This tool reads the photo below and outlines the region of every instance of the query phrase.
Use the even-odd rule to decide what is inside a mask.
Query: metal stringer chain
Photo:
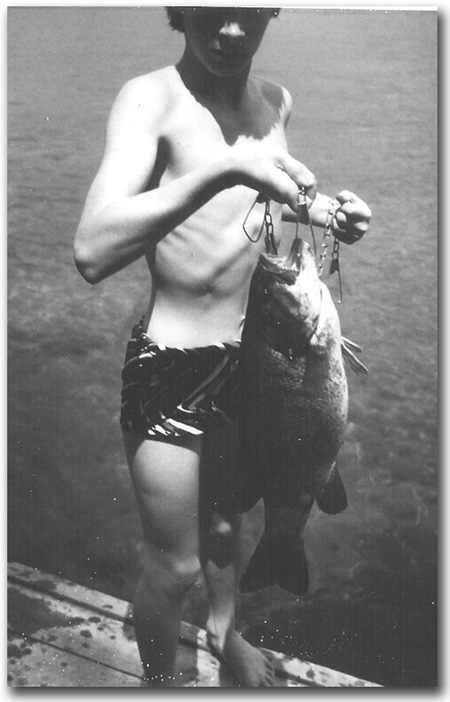
[[[273,220],[270,208],[270,199],[259,194],[246,216],[243,225],[243,229],[249,240],[253,243],[257,243],[260,239],[263,229],[265,229],[265,240],[266,252],[274,255],[278,255],[278,248],[275,240]],[[331,199],[329,204],[319,256],[318,269],[319,279],[322,275],[324,264],[328,251],[330,239],[332,232],[332,222],[339,205],[339,201]],[[309,214],[306,196],[306,188],[300,186],[298,195],[295,239],[299,239],[299,223],[309,224],[312,239],[314,256],[317,252],[315,233]],[[246,228],[247,222],[253,209],[258,202],[264,202],[265,206],[263,222],[259,231],[255,238],[252,238]],[[338,272],[339,290],[339,299],[335,301],[341,304],[343,296],[339,259],[340,241],[334,236],[329,273],[331,275]]]
[[[266,252],[276,255],[278,254],[278,249],[277,245],[275,241],[274,232],[274,228],[272,215],[270,209],[270,201],[268,198],[265,203],[264,223],[266,232],[265,239]]]
[[[297,220],[296,225],[295,238],[298,239],[299,237],[299,223],[302,222],[309,225],[310,230],[312,239],[314,255],[316,255],[317,251],[315,234],[312,223],[310,218],[307,204],[306,193],[306,188],[302,186],[299,189],[297,203]]]
[[[243,230],[248,239],[253,243],[258,243],[261,237],[263,230],[265,230],[265,240],[266,252],[277,255],[278,251],[277,245],[275,240],[274,231],[273,218],[270,209],[270,199],[259,194],[251,206],[243,222]],[[247,224],[250,216],[256,204],[264,202],[264,214],[260,229],[255,237],[252,237],[247,230]]]
[[[319,277],[321,277],[323,272],[324,263],[327,255],[330,239],[332,232],[332,220],[339,206],[339,202],[336,200],[330,200],[324,230],[321,248],[319,256],[318,271]],[[330,276],[337,272],[338,273],[339,287],[339,298],[336,302],[341,303],[343,298],[342,289],[342,283],[340,269],[339,258],[340,242],[335,236],[334,238],[334,239],[329,272]]]

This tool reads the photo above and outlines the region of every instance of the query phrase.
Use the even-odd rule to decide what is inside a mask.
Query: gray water
[[[350,418],[339,464],[351,504],[334,519],[314,511],[305,534],[312,586],[305,598],[296,598],[275,587],[239,599],[239,625],[248,640],[390,686],[436,686],[437,586],[437,198],[436,13],[406,11],[284,10],[270,26],[255,63],[255,71],[285,85],[293,95],[294,107],[289,129],[290,150],[316,174],[321,191],[333,195],[345,187],[355,191],[369,203],[374,214],[370,231],[360,244],[341,251],[345,303],[339,307],[343,333],[364,346],[369,378],[350,376]],[[91,289],[72,265],[72,242],[84,199],[101,157],[107,113],[119,89],[126,79],[178,60],[184,39],[168,29],[162,8],[13,8],[8,10],[8,87],[9,327],[8,350],[9,406],[9,558],[131,600],[139,570],[140,531],[118,429],[120,371],[130,327],[145,308],[148,283],[142,261]],[[203,625],[204,593],[200,585],[187,607],[185,618]],[[252,513],[246,539],[253,541],[259,512]]]

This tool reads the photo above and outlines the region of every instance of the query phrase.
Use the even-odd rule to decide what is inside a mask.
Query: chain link
[[[312,239],[314,255],[317,253],[316,240],[313,226],[309,215],[309,211],[307,205],[306,193],[306,189],[303,185],[299,189],[297,203],[297,218],[296,225],[295,238],[298,239],[299,237],[299,225],[301,221],[304,223],[309,225],[310,230]],[[301,210],[303,210],[303,215],[301,214]]]
[[[339,204],[337,200],[331,200],[329,204],[324,230],[322,241],[321,250],[319,255],[318,272],[320,278],[323,272],[324,263],[327,255],[330,238],[332,231],[332,221]]]
[[[260,239],[263,230],[265,229],[265,240],[266,252],[272,254],[277,255],[278,251],[277,246],[275,241],[273,219],[270,209],[270,199],[264,199],[265,206],[264,215],[260,230],[255,238],[252,238],[246,229],[247,221],[253,209],[257,203],[262,201],[259,195],[248,212],[243,224],[243,228],[246,235],[252,243],[257,243]],[[319,278],[322,277],[325,260],[327,256],[332,230],[333,219],[340,203],[336,200],[330,200],[327,214],[324,229],[318,264],[318,272]],[[307,206],[306,191],[305,187],[300,187],[298,192],[297,211],[297,215],[295,237],[299,239],[299,225],[301,220],[305,221],[309,225],[312,237],[314,253],[317,254],[315,235]],[[340,242],[335,236],[331,256],[331,260],[329,273],[331,275],[337,272],[339,281],[340,299],[336,302],[342,302],[342,285],[339,262],[339,256]],[[300,214],[302,209],[304,209],[304,213]]]
[[[338,276],[339,286],[339,298],[336,302],[341,303],[343,298],[342,283],[340,269],[339,261],[339,257],[340,241],[335,236],[334,240],[329,273],[332,275],[337,272]]]
[[[270,200],[266,200],[265,207],[264,219],[264,223],[266,231],[265,242],[266,248],[266,252],[271,253],[278,254],[277,247],[275,242],[274,233],[274,228],[272,215],[270,209]]]

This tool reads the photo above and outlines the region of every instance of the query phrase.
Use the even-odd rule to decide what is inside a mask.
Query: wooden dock
[[[9,563],[8,568],[8,685],[14,687],[142,687],[142,671],[135,640],[130,603],[81,586],[17,563]],[[183,622],[181,627],[177,658],[177,670],[181,687],[237,687],[226,665],[221,664],[208,647],[205,630]],[[268,651],[274,662],[278,687],[381,687],[373,683],[272,651]]]

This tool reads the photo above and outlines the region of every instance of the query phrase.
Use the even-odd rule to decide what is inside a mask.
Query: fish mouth
[[[303,239],[299,237],[295,237],[291,247],[290,253],[287,262],[288,266],[292,269],[296,270],[298,275],[304,262],[305,258],[308,254],[312,254],[311,248],[307,242]]]
[[[299,274],[303,264],[306,252],[311,252],[311,248],[308,243],[301,238],[296,237],[293,242],[289,255],[286,257],[277,256],[272,254],[264,253],[260,255],[260,262],[265,270],[282,283],[289,285],[293,285]]]
[[[281,284],[288,285],[292,285],[295,283],[298,273],[294,268],[286,267],[286,260],[278,257],[274,257],[270,260],[268,255],[263,254],[261,257],[260,262],[264,271],[274,279]]]

